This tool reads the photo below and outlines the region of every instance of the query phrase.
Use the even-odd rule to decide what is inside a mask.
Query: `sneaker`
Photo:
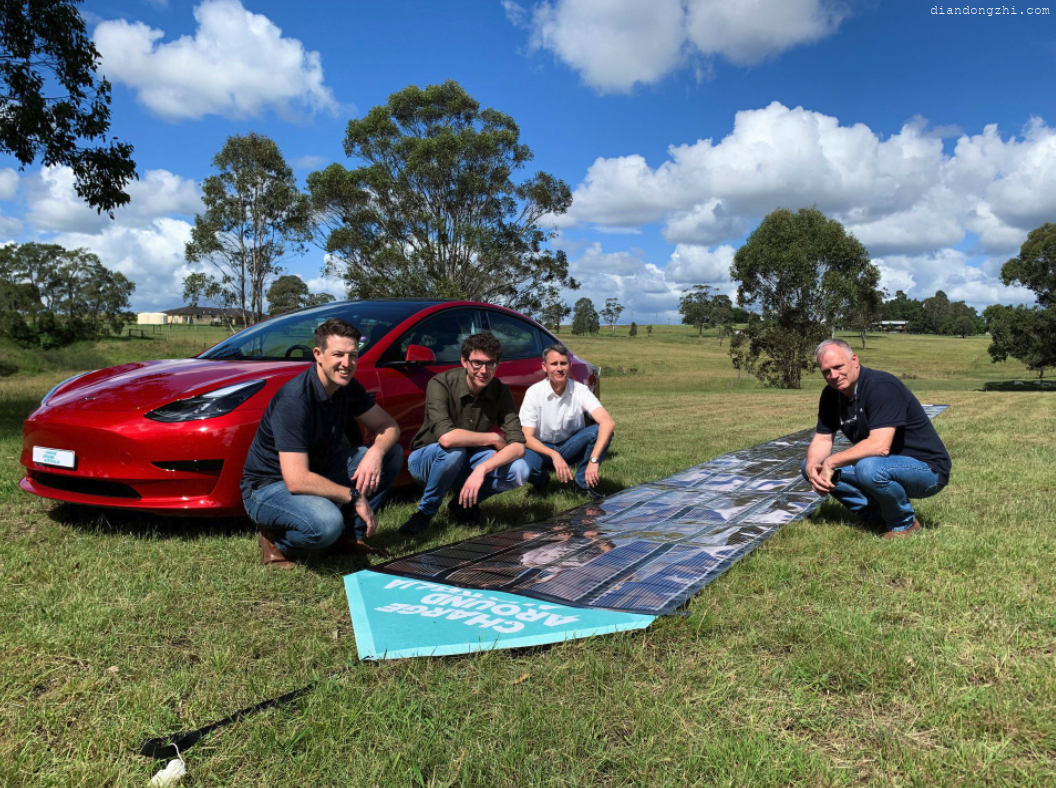
[[[399,529],[400,533],[407,536],[417,536],[429,527],[433,516],[420,511],[415,511],[411,516]]]
[[[604,498],[606,496],[593,488],[586,487],[588,488],[578,488],[579,492],[587,496],[588,500],[591,502],[595,502]]]
[[[473,525],[480,525],[483,520],[479,504],[467,508],[461,505],[457,498],[452,498],[448,506],[448,514],[451,520],[462,524]]]
[[[908,538],[918,534],[921,530],[921,526],[918,520],[915,518],[911,526],[903,530],[889,530],[881,535],[883,539],[893,539]]]

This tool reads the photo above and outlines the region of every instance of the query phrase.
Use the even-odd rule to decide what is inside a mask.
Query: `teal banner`
[[[654,616],[566,606],[500,592],[471,590],[361,570],[344,578],[359,657],[364,660],[375,660],[460,654],[499,649],[528,647],[647,627],[655,620]]]

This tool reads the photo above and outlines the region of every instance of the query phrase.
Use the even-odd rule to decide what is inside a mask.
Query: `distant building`
[[[137,325],[216,325],[232,323],[242,326],[244,319],[241,310],[232,308],[222,308],[202,306],[186,306],[159,312],[146,312],[137,314]]]
[[[908,321],[888,320],[873,324],[873,328],[885,332],[905,333],[907,330]]]

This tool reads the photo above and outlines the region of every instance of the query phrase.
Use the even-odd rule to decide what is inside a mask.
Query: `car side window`
[[[411,344],[422,346],[432,350],[436,358],[437,364],[458,364],[461,358],[461,345],[463,340],[469,336],[484,330],[481,316],[479,310],[453,310],[438,313],[427,318],[408,331],[385,355],[383,362],[402,360]]]
[[[530,358],[539,358],[542,348],[538,331],[528,323],[503,313],[489,311],[487,314],[491,331],[501,343],[503,350],[503,360],[510,360]]]

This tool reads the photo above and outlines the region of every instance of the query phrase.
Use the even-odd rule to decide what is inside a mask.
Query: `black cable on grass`
[[[346,666],[327,675],[322,679],[310,683],[303,687],[234,712],[226,717],[192,731],[184,731],[166,736],[143,740],[138,753],[146,757],[156,759],[164,759],[178,756],[179,752],[184,752],[214,730],[223,727],[260,711],[288,704],[311,691],[319,684],[352,670],[354,666]]]

